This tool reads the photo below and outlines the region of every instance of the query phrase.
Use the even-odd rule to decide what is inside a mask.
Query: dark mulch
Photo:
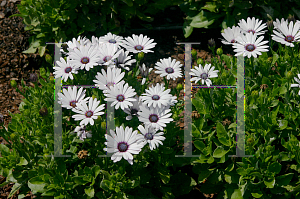
[[[12,0],[8,1],[4,0],[0,4],[0,78],[0,112],[4,117],[4,125],[7,129],[7,126],[11,120],[11,118],[8,112],[9,111],[14,114],[20,113],[18,109],[20,103],[24,97],[15,90],[10,84],[10,80],[16,80],[19,89],[22,90],[21,83],[21,79],[23,78],[26,86],[32,86],[32,84],[29,80],[29,73],[35,73],[39,74],[38,68],[45,63],[44,57],[43,59],[37,54],[25,54],[21,52],[29,48],[28,40],[30,36],[29,31],[24,31],[24,25],[21,17],[7,18],[13,14],[19,13],[17,6],[20,2],[20,0]],[[149,32],[148,37],[153,38],[157,45],[154,53],[150,53],[146,57],[146,66],[154,67],[155,63],[161,59],[171,56],[184,64],[184,45],[176,45],[176,42],[185,41],[193,41],[197,42],[201,41],[202,45],[193,45],[193,48],[197,49],[198,53],[198,56],[205,60],[210,61],[211,54],[207,52],[207,40],[211,38],[217,38],[221,37],[219,31],[212,35],[211,32],[202,34],[199,30],[195,29],[192,35],[187,39],[183,38],[182,30],[172,30]],[[214,198],[213,193],[212,195],[201,193],[199,189],[201,185],[200,184],[188,194],[183,197],[188,198]],[[12,183],[0,188],[0,198],[3,199],[7,198],[14,183]],[[159,76],[153,70],[149,76],[151,81],[153,80],[155,85],[158,82],[163,82],[163,79]],[[179,83],[184,84],[184,77],[175,81],[171,80],[170,83],[170,87],[173,88]],[[183,129],[184,127],[183,118],[176,123]],[[26,199],[36,198],[30,191],[25,198]],[[0,175],[0,184],[4,182],[7,179]],[[183,100],[184,90],[181,90],[179,99]],[[8,143],[0,136],[0,143],[4,144]],[[11,198],[12,199],[16,199],[18,196],[18,192]],[[177,148],[182,150],[181,146],[177,143]],[[216,41],[218,47],[220,47],[220,42]],[[193,94],[199,89],[193,89]],[[190,168],[181,168],[184,170],[190,170]],[[197,113],[193,111],[193,115],[197,116]],[[197,176],[193,176],[195,179],[197,182]],[[138,32],[134,32],[135,34],[139,34]],[[216,37],[212,36],[217,35]]]

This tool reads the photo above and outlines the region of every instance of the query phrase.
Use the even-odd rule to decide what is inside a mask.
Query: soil
[[[47,64],[44,59],[37,54],[25,54],[21,52],[27,50],[29,46],[28,40],[30,36],[30,31],[24,31],[24,25],[21,17],[17,17],[7,18],[13,14],[19,13],[17,6],[21,0],[3,0],[0,4],[0,66],[0,121],[3,114],[4,126],[7,127],[11,119],[9,111],[13,114],[20,113],[18,109],[19,105],[24,97],[15,90],[10,84],[10,80],[16,80],[18,89],[22,90],[21,79],[23,79],[26,86],[34,86],[29,80],[30,73],[39,73],[39,67]],[[211,58],[211,53],[207,46],[207,42],[210,38],[214,38],[216,43],[216,49],[221,46],[221,41],[217,38],[221,38],[220,29],[216,30],[196,29],[188,39],[184,38],[182,29],[170,30],[157,30],[144,32],[138,29],[119,35],[123,36],[131,36],[132,33],[137,34],[142,34],[146,35],[152,39],[157,43],[153,53],[146,54],[145,59],[146,66],[154,68],[155,63],[161,59],[171,57],[179,61],[184,65],[184,45],[178,45],[175,43],[184,41],[195,42],[201,42],[201,45],[192,45],[193,48],[197,50],[197,57],[209,62]],[[190,193],[181,197],[188,198],[214,198],[215,194],[207,194],[201,193],[199,189],[202,184],[198,184]],[[0,199],[7,199],[13,184],[12,183],[0,188]],[[163,82],[163,79],[152,71],[149,76],[150,81],[154,81],[153,84]],[[179,83],[184,84],[184,77],[175,81],[170,80],[170,88],[175,87]],[[24,199],[36,198],[30,191]],[[177,123],[183,130],[184,126],[182,118]],[[7,141],[0,137],[0,144],[7,144]],[[0,185],[7,179],[0,175]],[[182,88],[179,99],[183,100],[184,92]],[[226,54],[230,52],[228,48],[223,46],[223,50]],[[192,169],[187,167],[182,167],[182,171],[188,171]],[[18,191],[11,199],[18,199]],[[169,16],[171,11],[167,9],[164,13]],[[177,142],[177,148],[184,147]],[[193,116],[197,117],[197,112],[193,111]],[[195,93],[198,89],[193,88],[192,93]],[[197,175],[191,176],[197,181]],[[168,22],[173,20],[169,18]],[[135,28],[142,28],[137,26]],[[190,145],[185,147],[190,147]]]

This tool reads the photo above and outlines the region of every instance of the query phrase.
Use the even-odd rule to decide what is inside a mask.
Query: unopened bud
[[[293,78],[293,74],[290,70],[289,73],[288,71],[286,76],[288,80],[291,80]]]
[[[210,47],[214,47],[215,46],[215,42],[214,39],[210,38],[212,39],[208,40],[208,44]]]
[[[197,58],[197,64],[200,65],[200,64],[203,65],[204,63],[203,59],[199,58],[198,60]]]
[[[191,53],[193,58],[196,59],[197,57],[197,51],[194,49],[192,49]]]
[[[14,88],[18,87],[17,86],[17,82],[15,80],[11,80],[11,86]]]
[[[106,129],[106,122],[104,121],[102,122],[101,123],[101,127],[102,129]]]
[[[177,83],[176,89],[179,91],[181,91],[183,87],[181,83],[179,83],[178,85]]]
[[[224,53],[223,52],[222,48],[218,48],[217,51],[216,51],[219,56],[220,56]]]
[[[144,57],[144,52],[139,52],[138,55],[138,60],[142,60]]]
[[[46,70],[44,68],[40,68],[40,76],[44,77],[46,74]]]
[[[257,90],[253,90],[255,91],[252,91],[251,95],[255,97],[258,96],[259,92]]]

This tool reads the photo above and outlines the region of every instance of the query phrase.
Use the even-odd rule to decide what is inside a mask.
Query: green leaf
[[[213,156],[215,158],[220,158],[225,155],[228,151],[225,150],[222,146],[218,146],[214,151]]]
[[[211,155],[207,161],[208,164],[210,164],[214,162],[214,159]]]
[[[199,101],[199,98],[198,100],[196,96],[192,101],[192,103],[195,107],[199,114],[206,114],[207,113],[205,107],[201,101]]]
[[[108,191],[109,191],[109,186],[110,188],[111,181],[107,180],[105,180],[103,179],[100,184],[100,186],[103,190]]]
[[[264,184],[268,187],[266,188],[274,188],[275,182],[275,178],[273,177],[269,180],[264,180]]]
[[[204,15],[204,11],[202,9],[201,12],[199,14],[192,18],[193,19],[191,23],[190,22],[190,26],[197,28],[208,28],[209,25],[213,24],[214,20],[215,19],[208,21],[207,19]]]
[[[284,186],[289,185],[291,180],[293,177],[294,173],[290,173],[286,174],[279,176],[276,177],[276,181],[279,187],[280,186]]]
[[[166,184],[170,181],[170,174],[166,172],[162,171],[164,172],[159,172],[160,177],[163,183]]]
[[[282,130],[286,128],[287,128],[288,124],[288,121],[286,120],[278,120],[279,129],[277,130]]]
[[[194,138],[198,138],[200,136],[200,132],[199,131],[195,125],[196,124],[192,123],[192,135]]]
[[[191,25],[190,27],[190,22],[185,21],[183,25],[183,29],[184,37],[187,38],[191,35],[193,31],[193,27]]]
[[[264,76],[262,80],[262,84],[267,84],[270,89],[272,86],[272,84],[268,78]]]
[[[46,185],[46,183],[45,183],[41,180],[39,176],[31,178],[28,182],[28,186],[31,190],[33,194],[37,193],[40,192],[38,193],[43,193],[45,191],[44,188]]]
[[[276,174],[280,173],[280,172],[282,165],[281,164],[277,162],[274,162],[268,166],[268,171],[273,172],[271,173],[276,173]]]
[[[230,139],[224,127],[221,123],[218,122],[217,125],[217,133],[218,139],[222,144],[226,146],[230,146],[231,144]]]
[[[17,165],[19,166],[26,165],[28,164],[27,160],[23,157],[22,158],[21,156],[20,161]]]
[[[133,1],[131,0],[121,0],[128,5],[130,7],[134,6],[133,5]]]
[[[205,144],[201,141],[197,140],[194,141],[194,146],[201,151],[205,149],[206,148]]]
[[[95,192],[93,187],[90,187],[85,189],[85,193],[90,197],[94,197]]]
[[[74,178],[73,176],[73,180],[76,184],[83,185],[84,185],[88,183],[89,182],[83,179],[85,177],[83,176],[75,176]]]
[[[44,55],[46,48],[46,46],[40,46],[38,47],[39,55],[42,57]]]
[[[275,53],[273,56],[272,63],[273,66],[278,59],[279,57],[279,55]]]
[[[100,166],[99,165],[95,165],[92,169],[92,170],[94,174],[94,178],[95,178],[99,175],[100,171]]]
[[[235,77],[232,75],[228,78],[227,84],[225,85],[231,85],[232,86],[236,85],[236,81],[237,81]]]
[[[0,144],[0,152],[3,158],[3,156],[8,156],[10,154],[10,150],[9,149],[6,145],[2,144]]]
[[[213,3],[211,2],[207,2],[205,6],[200,8],[203,9],[207,10],[211,12],[215,12],[216,14],[216,8],[217,6],[214,1]]]
[[[37,49],[36,47],[31,46],[26,50],[21,52],[24,53],[35,53]]]
[[[11,190],[10,194],[9,194],[8,198],[12,197],[23,185],[23,182],[22,184],[18,183],[15,183]]]
[[[232,195],[231,194],[231,199],[243,199],[242,193],[240,189],[235,189]]]
[[[251,193],[252,196],[256,198],[261,198],[263,195],[261,191],[256,192],[258,193]]]

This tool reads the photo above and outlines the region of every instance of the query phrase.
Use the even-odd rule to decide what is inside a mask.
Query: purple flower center
[[[294,37],[291,35],[289,35],[285,37],[285,41],[292,43],[290,42],[294,41]]]
[[[112,57],[110,56],[105,56],[103,59],[103,61],[108,62],[110,60],[111,60]]]
[[[72,68],[71,67],[67,67],[66,69],[65,67],[65,73],[68,73],[72,71]]]
[[[174,72],[174,69],[170,67],[169,67],[164,70],[168,73],[169,73],[169,74]]]
[[[150,122],[152,123],[156,123],[158,120],[159,119],[157,115],[155,114],[151,114],[149,117]]]
[[[116,40],[115,39],[111,39],[110,38],[109,43],[116,43]]]
[[[157,95],[153,95],[152,98],[152,100],[159,100],[161,98]]]
[[[118,95],[117,98],[117,99],[119,102],[123,102],[125,99],[126,98],[122,95]]]
[[[247,44],[249,45],[246,45],[245,49],[250,52],[254,51],[256,47],[252,44]]]
[[[87,57],[85,57],[81,59],[81,63],[85,64],[89,63],[89,58]]]
[[[93,116],[93,112],[91,111],[87,111],[85,115],[86,115],[87,118],[91,118],[89,117]]]
[[[233,39],[232,41],[231,39],[231,43],[235,43],[237,42]]]
[[[128,148],[128,144],[124,142],[120,142],[119,144],[118,142],[118,150],[121,152],[126,152]]]
[[[109,82],[105,85],[109,88],[111,87],[109,86],[114,86],[114,82]]]
[[[77,101],[71,101],[70,103],[70,107],[71,105],[74,109],[76,106]]]
[[[139,45],[135,46],[134,48],[139,51],[143,50],[143,46]]]
[[[152,133],[146,133],[144,137],[145,137],[145,139],[149,140],[153,140],[154,135],[153,137]]]
[[[207,73],[203,73],[200,75],[201,79],[206,80],[208,78],[208,74]]]

